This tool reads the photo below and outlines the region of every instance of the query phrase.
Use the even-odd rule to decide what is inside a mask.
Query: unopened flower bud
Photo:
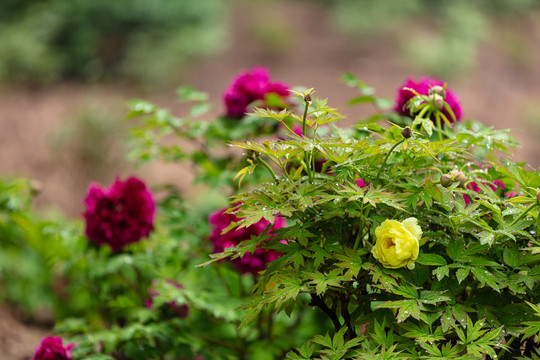
[[[450,172],[450,175],[454,181],[458,181],[459,182],[461,187],[465,187],[467,181],[467,177],[466,176],[462,171],[455,169]]]
[[[537,189],[536,198],[538,203],[540,204],[540,188],[538,191]]]
[[[446,188],[452,185],[453,181],[452,177],[451,176],[447,174],[443,174],[441,177],[440,182],[442,186]]]
[[[412,132],[411,128],[407,126],[407,127],[404,128],[401,133],[403,137],[408,139],[409,138],[412,136]]]
[[[433,95],[435,94],[441,96],[444,100],[446,97],[446,92],[443,88],[442,86],[438,86],[438,85],[430,88],[428,93],[429,95]]]
[[[255,151],[250,149],[250,151],[249,149],[246,155],[248,160],[248,161],[252,162],[256,162],[258,158],[258,153]]]
[[[30,192],[33,197],[38,196],[41,192],[42,190],[42,186],[40,182],[36,180],[31,181],[31,185]]]
[[[442,110],[444,105],[444,99],[441,95],[435,94],[433,94],[429,96],[429,100],[434,104],[437,109]]]
[[[305,102],[311,102],[312,100],[311,96],[308,92],[308,94],[305,94],[304,99]]]

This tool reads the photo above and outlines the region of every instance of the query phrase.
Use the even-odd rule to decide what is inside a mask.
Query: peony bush
[[[540,177],[537,170],[510,158],[515,143],[506,130],[497,130],[465,118],[458,96],[442,81],[425,77],[398,85],[394,101],[376,97],[373,90],[349,73],[344,80],[358,93],[349,103],[374,105],[375,114],[348,127],[340,126],[341,113],[328,104],[333,100],[319,99],[313,89],[295,89],[271,79],[268,70],[259,67],[241,72],[224,92],[222,117],[201,120],[209,107],[207,95],[190,88],[179,89],[179,100],[194,102],[190,112],[181,118],[144,100],[132,100],[128,117],[138,121],[133,130],[132,157],[140,163],[158,160],[193,163],[198,181],[207,185],[207,193],[187,204],[173,185],[148,187],[141,178],[118,179],[108,188],[91,184],[86,201],[85,228],[53,226],[59,237],[50,276],[56,286],[51,296],[58,300],[56,333],[68,344],[66,357],[93,359],[536,359],[540,329],[540,243],[537,232],[540,224]],[[55,340],[55,349],[63,349],[62,341]]]

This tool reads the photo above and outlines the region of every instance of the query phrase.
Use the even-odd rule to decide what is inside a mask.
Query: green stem
[[[302,131],[302,135],[305,136],[306,134],[306,122],[309,105],[309,102],[306,101],[305,103],[305,107],[303,117],[303,121],[302,119],[303,124]]]
[[[215,263],[214,264],[214,268],[216,272],[218,278],[229,295],[232,297],[234,296],[232,291],[230,287],[225,278],[221,272],[220,267],[219,269],[219,264]]]
[[[262,159],[259,156],[259,160],[262,164],[270,173],[274,179],[274,180],[277,184],[279,182],[277,177],[275,173],[271,167],[270,167],[268,163],[267,163]]]
[[[438,133],[439,141],[441,141],[443,140],[442,135],[442,130],[441,119],[439,113],[437,113],[436,116],[436,122]]]
[[[425,114],[429,108],[429,106],[424,106],[420,112],[415,116],[421,118],[425,115]],[[411,126],[411,130],[414,130],[414,126],[412,124]]]
[[[526,210],[517,217],[507,228],[511,228],[515,223],[521,219],[531,210],[538,205],[538,202],[535,202],[530,205],[529,206]]]
[[[311,182],[313,178],[312,179],[311,162],[308,153],[309,152],[304,151],[304,160],[306,167],[306,171],[308,175],[309,181]],[[305,101],[305,105],[302,122],[302,136],[306,136],[307,138],[306,131],[306,122],[308,111],[309,106],[309,102]]]
[[[211,344],[217,345],[233,350],[238,351],[240,347],[237,347],[227,342],[219,340],[212,337],[208,337],[201,335],[192,335],[195,337],[203,341],[207,342]]]
[[[390,155],[396,147],[403,143],[406,139],[404,137],[403,139],[396,143],[390,150],[387,154],[382,164],[376,177],[374,182],[376,183],[380,176]]]

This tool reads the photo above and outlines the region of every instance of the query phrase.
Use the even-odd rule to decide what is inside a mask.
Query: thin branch
[[[326,305],[321,297],[312,293],[311,294],[311,305],[317,306],[318,307],[328,315],[333,323],[336,332],[337,332],[341,329],[342,325],[334,312],[329,308]]]

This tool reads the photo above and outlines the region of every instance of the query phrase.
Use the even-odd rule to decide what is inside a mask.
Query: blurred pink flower
[[[248,71],[244,70],[234,79],[225,92],[223,98],[226,108],[226,117],[241,119],[244,116],[249,105],[256,100],[264,100],[267,93],[274,93],[281,97],[286,101],[290,94],[288,85],[280,82],[271,82],[269,73],[267,69],[263,67],[255,67]]]
[[[257,236],[263,233],[263,232],[270,223],[267,220],[263,219],[252,225],[244,228],[232,230],[224,234],[220,234],[233,222],[238,222],[240,219],[233,214],[225,213],[226,209],[222,209],[211,214],[209,218],[209,222],[213,227],[209,239],[213,244],[213,249],[214,253],[219,253],[230,247],[236,246],[243,241],[251,239],[252,236]],[[254,253],[248,252],[242,257],[231,260],[234,265],[242,274],[247,273],[255,275],[266,268],[267,264],[278,258],[282,254],[278,252],[270,249],[257,248]],[[268,234],[270,237],[275,235],[271,231],[285,226],[285,221],[282,217],[277,217]]]
[[[500,180],[496,180],[492,182],[494,183],[485,184],[491,188],[495,193],[499,188],[503,190],[506,188],[504,184]],[[481,189],[476,182],[472,181],[466,185],[466,188],[473,191],[477,193],[480,193]],[[470,204],[472,202],[471,201],[470,197],[466,194],[462,194],[464,200],[466,204]],[[510,192],[506,192],[505,195],[508,198],[515,196],[514,192],[508,193]]]
[[[369,184],[365,182],[362,178],[357,178],[355,181],[356,185],[361,188],[365,188],[373,184],[371,183]]]
[[[37,347],[32,360],[72,360],[72,355],[69,353],[74,346],[75,345],[71,343],[65,346],[63,345],[63,341],[61,337],[50,336],[42,339],[41,344]]]
[[[189,307],[185,304],[180,305],[174,300],[165,303],[168,307],[174,314],[180,318],[186,318],[189,313]],[[153,297],[160,295],[157,291],[150,287],[147,291],[151,298],[144,300],[144,304],[147,308],[152,309],[153,307]],[[170,279],[166,279],[164,281],[178,289],[184,289],[184,286]]]
[[[97,184],[91,184],[84,202],[87,208],[83,215],[86,220],[85,234],[90,240],[102,245],[108,245],[115,251],[121,250],[124,246],[138,241],[149,234],[153,229],[153,222],[155,210],[155,204],[151,194],[142,181],[134,177],[130,177],[125,182],[117,178],[110,188],[103,188]]]
[[[400,114],[406,116],[410,115],[409,109],[406,106],[409,100],[416,96],[412,91],[404,89],[407,88],[413,89],[421,95],[428,95],[431,86],[444,86],[443,82],[435,78],[421,77],[417,83],[413,78],[409,78],[398,88],[395,103],[394,110]],[[446,93],[445,102],[449,105],[458,121],[462,119],[462,108],[460,104],[458,96],[447,87],[445,91]],[[453,119],[447,110],[444,107],[441,111],[451,123]]]

